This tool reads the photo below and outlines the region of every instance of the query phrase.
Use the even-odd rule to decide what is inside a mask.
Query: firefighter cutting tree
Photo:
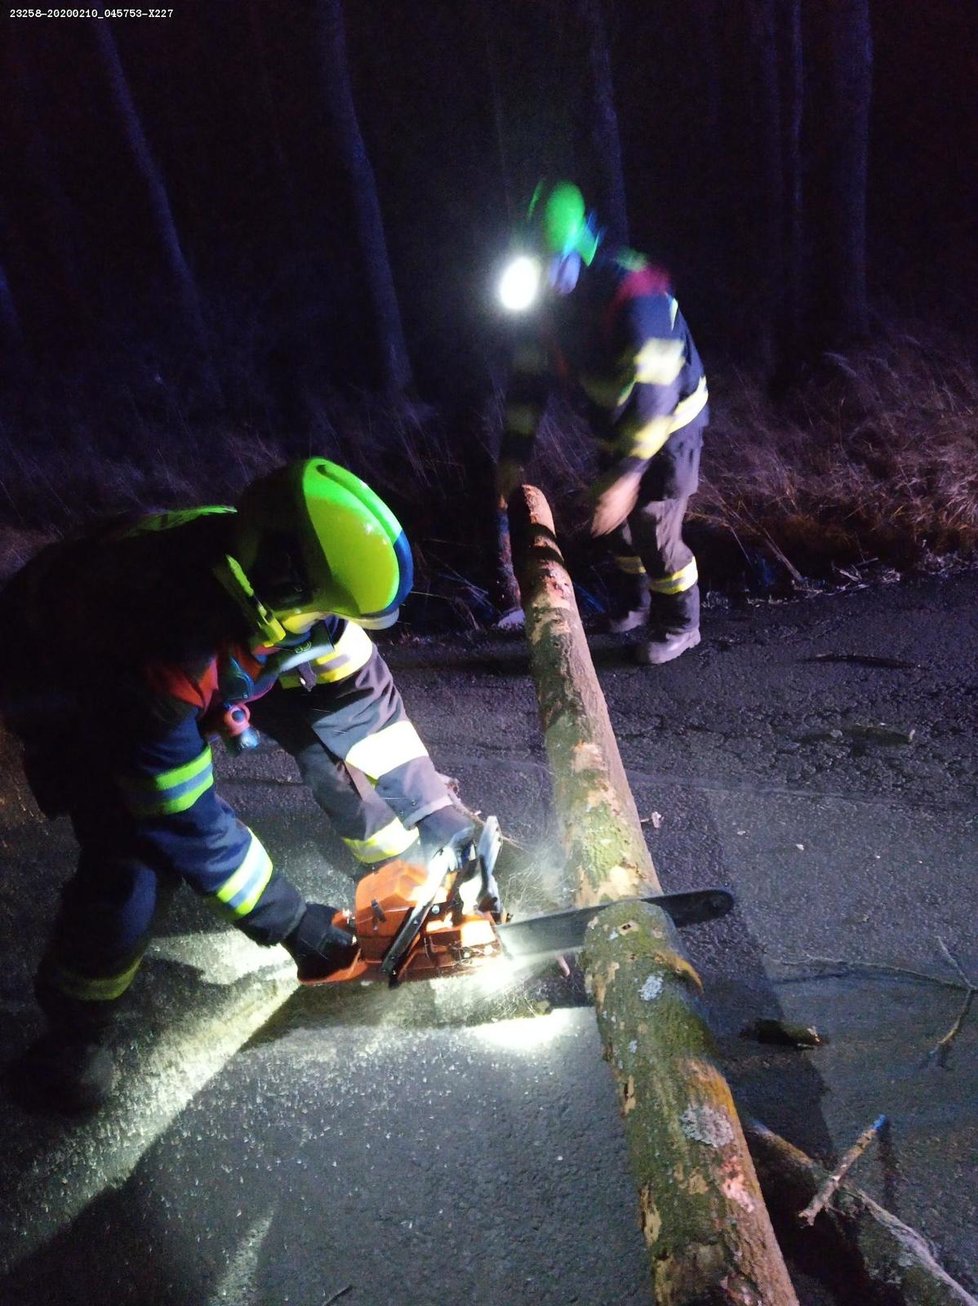
[[[523,248],[506,269],[499,289],[503,305],[517,315],[513,373],[507,395],[504,432],[497,470],[497,487],[503,504],[522,480],[552,388],[560,383],[582,400],[599,448],[599,478],[593,489],[592,534],[606,538],[617,570],[610,628],[615,634],[645,628],[634,650],[640,664],[667,663],[700,642],[697,563],[682,534],[688,499],[696,491],[703,432],[708,420],[707,387],[702,364],[665,272],[631,250],[608,247],[577,186],[564,182],[537,186],[522,236]]]
[[[295,756],[304,779],[364,874],[395,861],[424,867],[434,858],[441,873],[472,854],[472,821],[455,804],[408,717],[390,672],[365,630],[390,626],[412,584],[412,554],[398,521],[375,493],[350,472],[321,458],[286,466],[252,483],[236,508],[207,507],[108,525],[79,539],[51,545],[23,568],[0,594],[0,614],[7,637],[1,659],[4,722],[22,743],[25,772],[46,815],[68,814],[79,845],[77,869],[63,891],[58,919],[36,976],[36,991],[48,1028],[16,1067],[15,1084],[67,1111],[97,1106],[112,1090],[117,1076],[110,1044],[114,1018],[136,974],[154,924],[181,881],[211,900],[232,923],[259,945],[284,944],[304,981],[322,981],[350,966],[358,954],[355,936],[332,906],[308,902],[216,791],[211,746],[222,736],[236,750],[257,742],[256,724]]]

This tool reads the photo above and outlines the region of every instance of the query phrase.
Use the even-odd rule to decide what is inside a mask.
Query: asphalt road
[[[573,1303],[608,1306],[649,1300],[648,1276],[612,1085],[586,999],[552,970],[489,993],[470,980],[328,994],[297,991],[284,952],[261,950],[219,925],[189,894],[182,896],[145,965],[119,1042],[127,1077],[118,1099],[96,1119],[68,1125],[1,1100],[0,1299],[28,1306],[82,1302],[342,1306]],[[853,1180],[931,1240],[942,1264],[973,1292],[978,1288],[978,1039],[972,1012],[942,1062],[930,1053],[951,1027],[966,997],[954,964],[978,983],[975,886],[978,749],[974,727],[978,576],[974,574],[704,614],[704,644],[672,665],[655,670],[632,667],[613,640],[594,636],[593,653],[659,876],[667,890],[723,882],[738,895],[733,916],[686,932],[686,948],[702,975],[725,1069],[744,1107],[816,1157],[833,1161],[881,1111],[892,1120],[888,1137],[861,1160]],[[484,814],[497,812],[509,839],[501,884],[514,914],[567,903],[533,690],[520,635],[392,642],[386,651],[411,712],[440,769],[459,779],[463,801]],[[12,1057],[36,1030],[29,978],[72,849],[64,822],[41,822],[7,754],[0,805],[1,1054]],[[349,902],[343,858],[283,753],[267,749],[220,767],[222,791],[311,897]],[[826,1042],[807,1053],[759,1043],[741,1032],[761,1016],[816,1026]],[[800,1298],[811,1305],[833,1300],[798,1271]]]

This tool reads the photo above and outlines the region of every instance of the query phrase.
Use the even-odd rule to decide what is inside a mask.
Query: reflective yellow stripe
[[[698,580],[698,571],[695,557],[681,570],[669,576],[658,579],[650,579],[648,583],[649,590],[654,593],[669,595],[679,594],[691,588]]]
[[[535,406],[520,404],[509,404],[506,409],[505,418],[505,425],[507,430],[517,434],[526,436],[534,434],[540,417],[540,410]]]
[[[581,380],[581,387],[590,399],[596,404],[603,408],[612,409],[619,407],[627,400],[634,383],[628,383],[624,385],[617,379],[604,379],[599,377],[583,376]]]
[[[705,407],[709,397],[705,378],[701,378],[695,391],[691,395],[679,402],[674,412],[671,423],[671,430],[677,430],[691,422]]]
[[[668,385],[675,381],[685,365],[685,349],[683,340],[654,338],[644,344],[635,357],[635,379],[638,384]]]
[[[364,628],[349,622],[332,652],[322,657],[311,660],[309,664],[315,671],[316,683],[334,683],[350,677],[365,666],[372,654],[374,645]],[[287,673],[280,677],[280,683],[286,688],[297,687],[302,683],[297,673]]]
[[[217,891],[214,895],[235,918],[246,916],[252,911],[271,878],[273,868],[271,858],[257,837],[249,831],[251,839],[246,855],[239,866]]]
[[[407,762],[427,756],[427,750],[410,721],[403,720],[380,730],[355,743],[346,754],[345,761],[375,780]]]
[[[82,1001],[111,1001],[120,997],[130,986],[138,970],[142,960],[142,953],[125,971],[113,976],[96,978],[84,976],[67,968],[57,965],[52,969],[51,980],[55,987],[64,994]]]
[[[625,574],[634,575],[646,575],[646,570],[640,558],[636,556],[628,556],[616,555],[614,558],[614,563],[617,569]]]
[[[658,417],[647,423],[636,431],[622,451],[622,456],[646,460],[651,459],[665,444],[673,428],[671,417]]]
[[[348,838],[343,840],[356,859],[367,864],[378,862],[401,854],[420,838],[416,829],[408,830],[397,817],[373,835],[363,840]]]
[[[117,780],[123,792],[126,804],[132,814],[139,816],[167,815],[182,812],[190,808],[206,790],[213,786],[213,762],[210,747],[206,747],[193,761],[154,776],[119,776]]]

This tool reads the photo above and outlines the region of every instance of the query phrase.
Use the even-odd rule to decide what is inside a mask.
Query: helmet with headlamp
[[[504,268],[499,284],[499,298],[504,307],[513,312],[525,311],[535,304],[546,286],[559,295],[569,293],[576,285],[582,265],[591,265],[602,238],[593,215],[587,211],[582,193],[575,184],[564,181],[551,183],[540,181],[530,202],[519,250]]]

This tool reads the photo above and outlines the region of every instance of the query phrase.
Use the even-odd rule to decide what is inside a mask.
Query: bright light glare
[[[474,1027],[472,1032],[476,1038],[483,1042],[501,1049],[516,1052],[539,1051],[562,1035],[566,1031],[571,1019],[571,1009],[559,1008],[543,1016],[530,1016],[494,1022]]]
[[[539,293],[541,281],[541,267],[536,259],[523,255],[513,259],[504,270],[499,283],[499,297],[502,304],[507,310],[515,312],[524,311],[533,304]]]

